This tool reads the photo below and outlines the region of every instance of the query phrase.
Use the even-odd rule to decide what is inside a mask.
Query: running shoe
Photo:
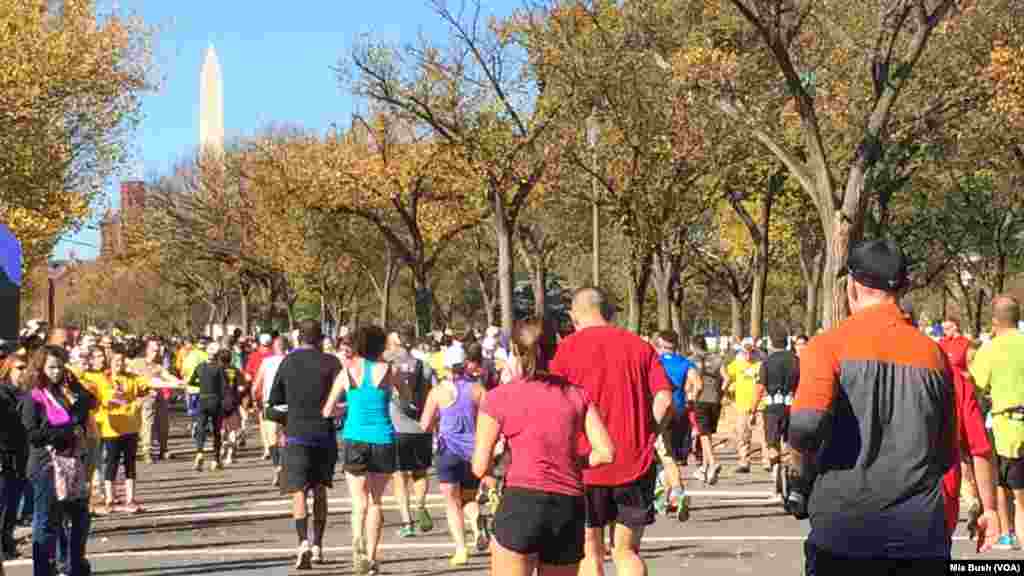
[[[417,520],[421,532],[429,532],[433,529],[434,525],[432,518],[426,508],[419,508]]]
[[[708,470],[706,466],[701,466],[695,469],[692,475],[692,479],[703,481],[701,482],[707,483],[707,476]]]
[[[716,463],[709,471],[707,476],[706,483],[709,485],[714,485],[717,483],[721,470],[721,465]]]
[[[367,567],[367,572],[368,576],[375,576],[380,573],[379,565],[377,561],[369,561]]]
[[[450,558],[449,565],[454,568],[465,565],[469,562],[469,557],[468,550],[463,549],[461,550],[457,550],[455,554]]]
[[[365,555],[363,542],[360,540],[356,540],[353,544],[352,550],[353,558],[353,573],[363,575],[368,574],[371,567],[371,564]]]
[[[325,563],[323,551],[321,547],[322,546],[314,545],[311,548],[312,563],[317,564],[323,564]]]
[[[204,459],[201,452],[196,455],[194,463],[193,468],[197,472],[202,470]]]
[[[416,529],[414,523],[410,523],[400,528],[397,532],[398,537],[403,538],[411,538],[416,536]]]
[[[490,539],[486,531],[482,531],[476,536],[475,543],[477,551],[482,553],[487,551],[489,549]]]
[[[687,522],[690,516],[690,497],[686,495],[678,498],[677,504],[676,517],[679,522]]]
[[[312,568],[312,551],[308,541],[303,541],[299,546],[296,560],[295,569],[300,570],[308,570]]]
[[[999,537],[997,542],[993,547],[994,550],[1007,551],[1020,549],[1019,543],[1018,543],[1014,534],[1005,534]]]

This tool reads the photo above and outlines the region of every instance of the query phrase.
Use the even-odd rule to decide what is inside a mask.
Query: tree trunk
[[[493,222],[498,255],[499,303],[501,310],[501,327],[507,334],[511,332],[513,321],[513,311],[512,307],[514,263],[513,259],[512,224],[508,219],[505,209],[504,202],[497,190],[491,190],[492,200]]]
[[[534,295],[534,314],[536,318],[541,319],[546,318],[546,268],[542,256],[538,256],[533,266],[532,281],[532,287]]]
[[[677,274],[672,283],[670,313],[672,318],[672,328],[679,337],[679,351],[685,351],[689,349],[690,333],[687,319],[684,286]]]
[[[821,308],[821,296],[820,292],[825,256],[821,250],[812,255],[807,253],[802,249],[799,254],[801,274],[805,289],[803,328],[805,334],[809,337],[816,333],[818,321],[818,312]]]
[[[477,277],[485,311],[486,322],[488,327],[495,325],[494,300],[490,284],[486,274],[481,267],[477,267]]]
[[[977,291],[976,299],[974,304],[973,313],[975,323],[974,326],[974,332],[975,336],[979,336],[981,334],[982,324],[982,310],[984,305],[985,295],[984,289],[979,287]]]
[[[385,274],[381,290],[380,326],[386,330],[388,329],[390,321],[390,303],[393,290],[392,290],[394,281],[397,276],[396,272],[397,270],[396,261],[389,243],[386,251]]]
[[[743,303],[739,297],[734,294],[730,295],[732,335],[734,339],[739,340],[743,338]]]
[[[247,336],[250,334],[249,329],[248,297],[248,292],[243,285],[240,289],[240,322],[243,335]]]
[[[217,305],[212,302],[209,305],[209,311],[208,320],[207,324],[205,328],[206,335],[211,338],[213,337],[213,326],[216,321],[217,313]]]
[[[658,330],[666,330],[673,329],[673,310],[672,295],[673,281],[676,271],[672,258],[656,252],[652,257],[651,273],[656,294],[657,304],[657,320]]]
[[[840,212],[836,212],[833,223],[825,237],[828,246],[824,274],[822,278],[822,289],[825,295],[821,317],[823,326],[826,330],[835,327],[848,316],[848,301],[846,293],[846,281],[838,277],[840,272],[846,268],[849,246],[854,240],[852,235],[853,227],[851,223],[844,221]]]
[[[629,282],[629,296],[628,329],[639,334],[641,329],[643,316],[643,308],[649,282],[651,266],[650,263],[650,255],[647,255],[634,269],[633,274]]]
[[[755,261],[752,273],[753,279],[751,297],[750,322],[750,335],[758,342],[762,336],[762,329],[764,325],[764,304],[765,300],[768,268],[768,256],[763,245],[755,248]]]
[[[416,334],[418,338],[425,338],[432,328],[433,299],[426,274],[422,269],[416,268],[413,271],[415,302],[416,328]]]

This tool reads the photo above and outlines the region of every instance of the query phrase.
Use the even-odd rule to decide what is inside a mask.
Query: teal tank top
[[[363,359],[363,380],[358,387],[349,389],[347,393],[347,414],[341,436],[341,440],[360,442],[371,444],[393,444],[394,430],[390,415],[391,388],[383,389],[373,384],[372,363]]]

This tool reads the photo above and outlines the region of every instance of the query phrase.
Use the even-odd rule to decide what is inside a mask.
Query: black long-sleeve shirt
[[[76,427],[84,427],[90,411],[96,404],[96,398],[90,393],[72,376],[68,373],[65,383],[74,399],[73,403],[67,400],[61,388],[50,389],[56,401],[67,410],[71,418],[69,425],[56,427],[49,424],[45,407],[32,399],[30,395],[26,395],[21,403],[21,421],[28,439],[29,453],[27,470],[30,477],[51,460],[47,447],[52,447],[59,451],[70,446],[74,439]]]
[[[22,393],[13,385],[9,383],[0,383],[0,457],[7,459],[3,465],[12,465],[20,478],[25,476],[28,452],[28,440],[21,416],[21,403]]]

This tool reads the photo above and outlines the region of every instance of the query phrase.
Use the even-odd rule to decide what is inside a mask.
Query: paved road
[[[235,464],[220,472],[193,472],[190,466],[191,453],[152,465],[139,464],[139,497],[147,511],[137,515],[118,515],[95,519],[89,551],[95,574],[173,576],[216,574],[243,576],[290,574],[296,545],[289,504],[270,484],[271,466],[261,459],[257,440],[241,453]],[[695,481],[689,482],[694,512],[685,525],[664,517],[649,529],[643,550],[653,575],[697,573],[708,576],[746,574],[765,576],[802,574],[802,542],[808,526],[783,514],[780,507],[770,502],[770,480],[763,470],[742,476],[731,473],[735,461],[731,452],[725,451],[723,477],[715,487],[706,487]],[[444,525],[444,513],[434,484],[430,504],[435,521],[434,532],[409,540],[396,537],[399,516],[391,499],[386,502],[382,570],[386,574],[487,574],[488,556],[476,555],[468,566],[455,570],[447,569],[447,559],[453,548]],[[349,505],[340,472],[331,495],[329,525],[325,542],[328,564],[311,574],[351,574],[350,552]],[[186,421],[178,416],[172,429],[172,449],[187,450]],[[30,560],[6,562],[9,575],[30,574]],[[955,544],[956,557],[974,557],[970,543],[960,540]]]

